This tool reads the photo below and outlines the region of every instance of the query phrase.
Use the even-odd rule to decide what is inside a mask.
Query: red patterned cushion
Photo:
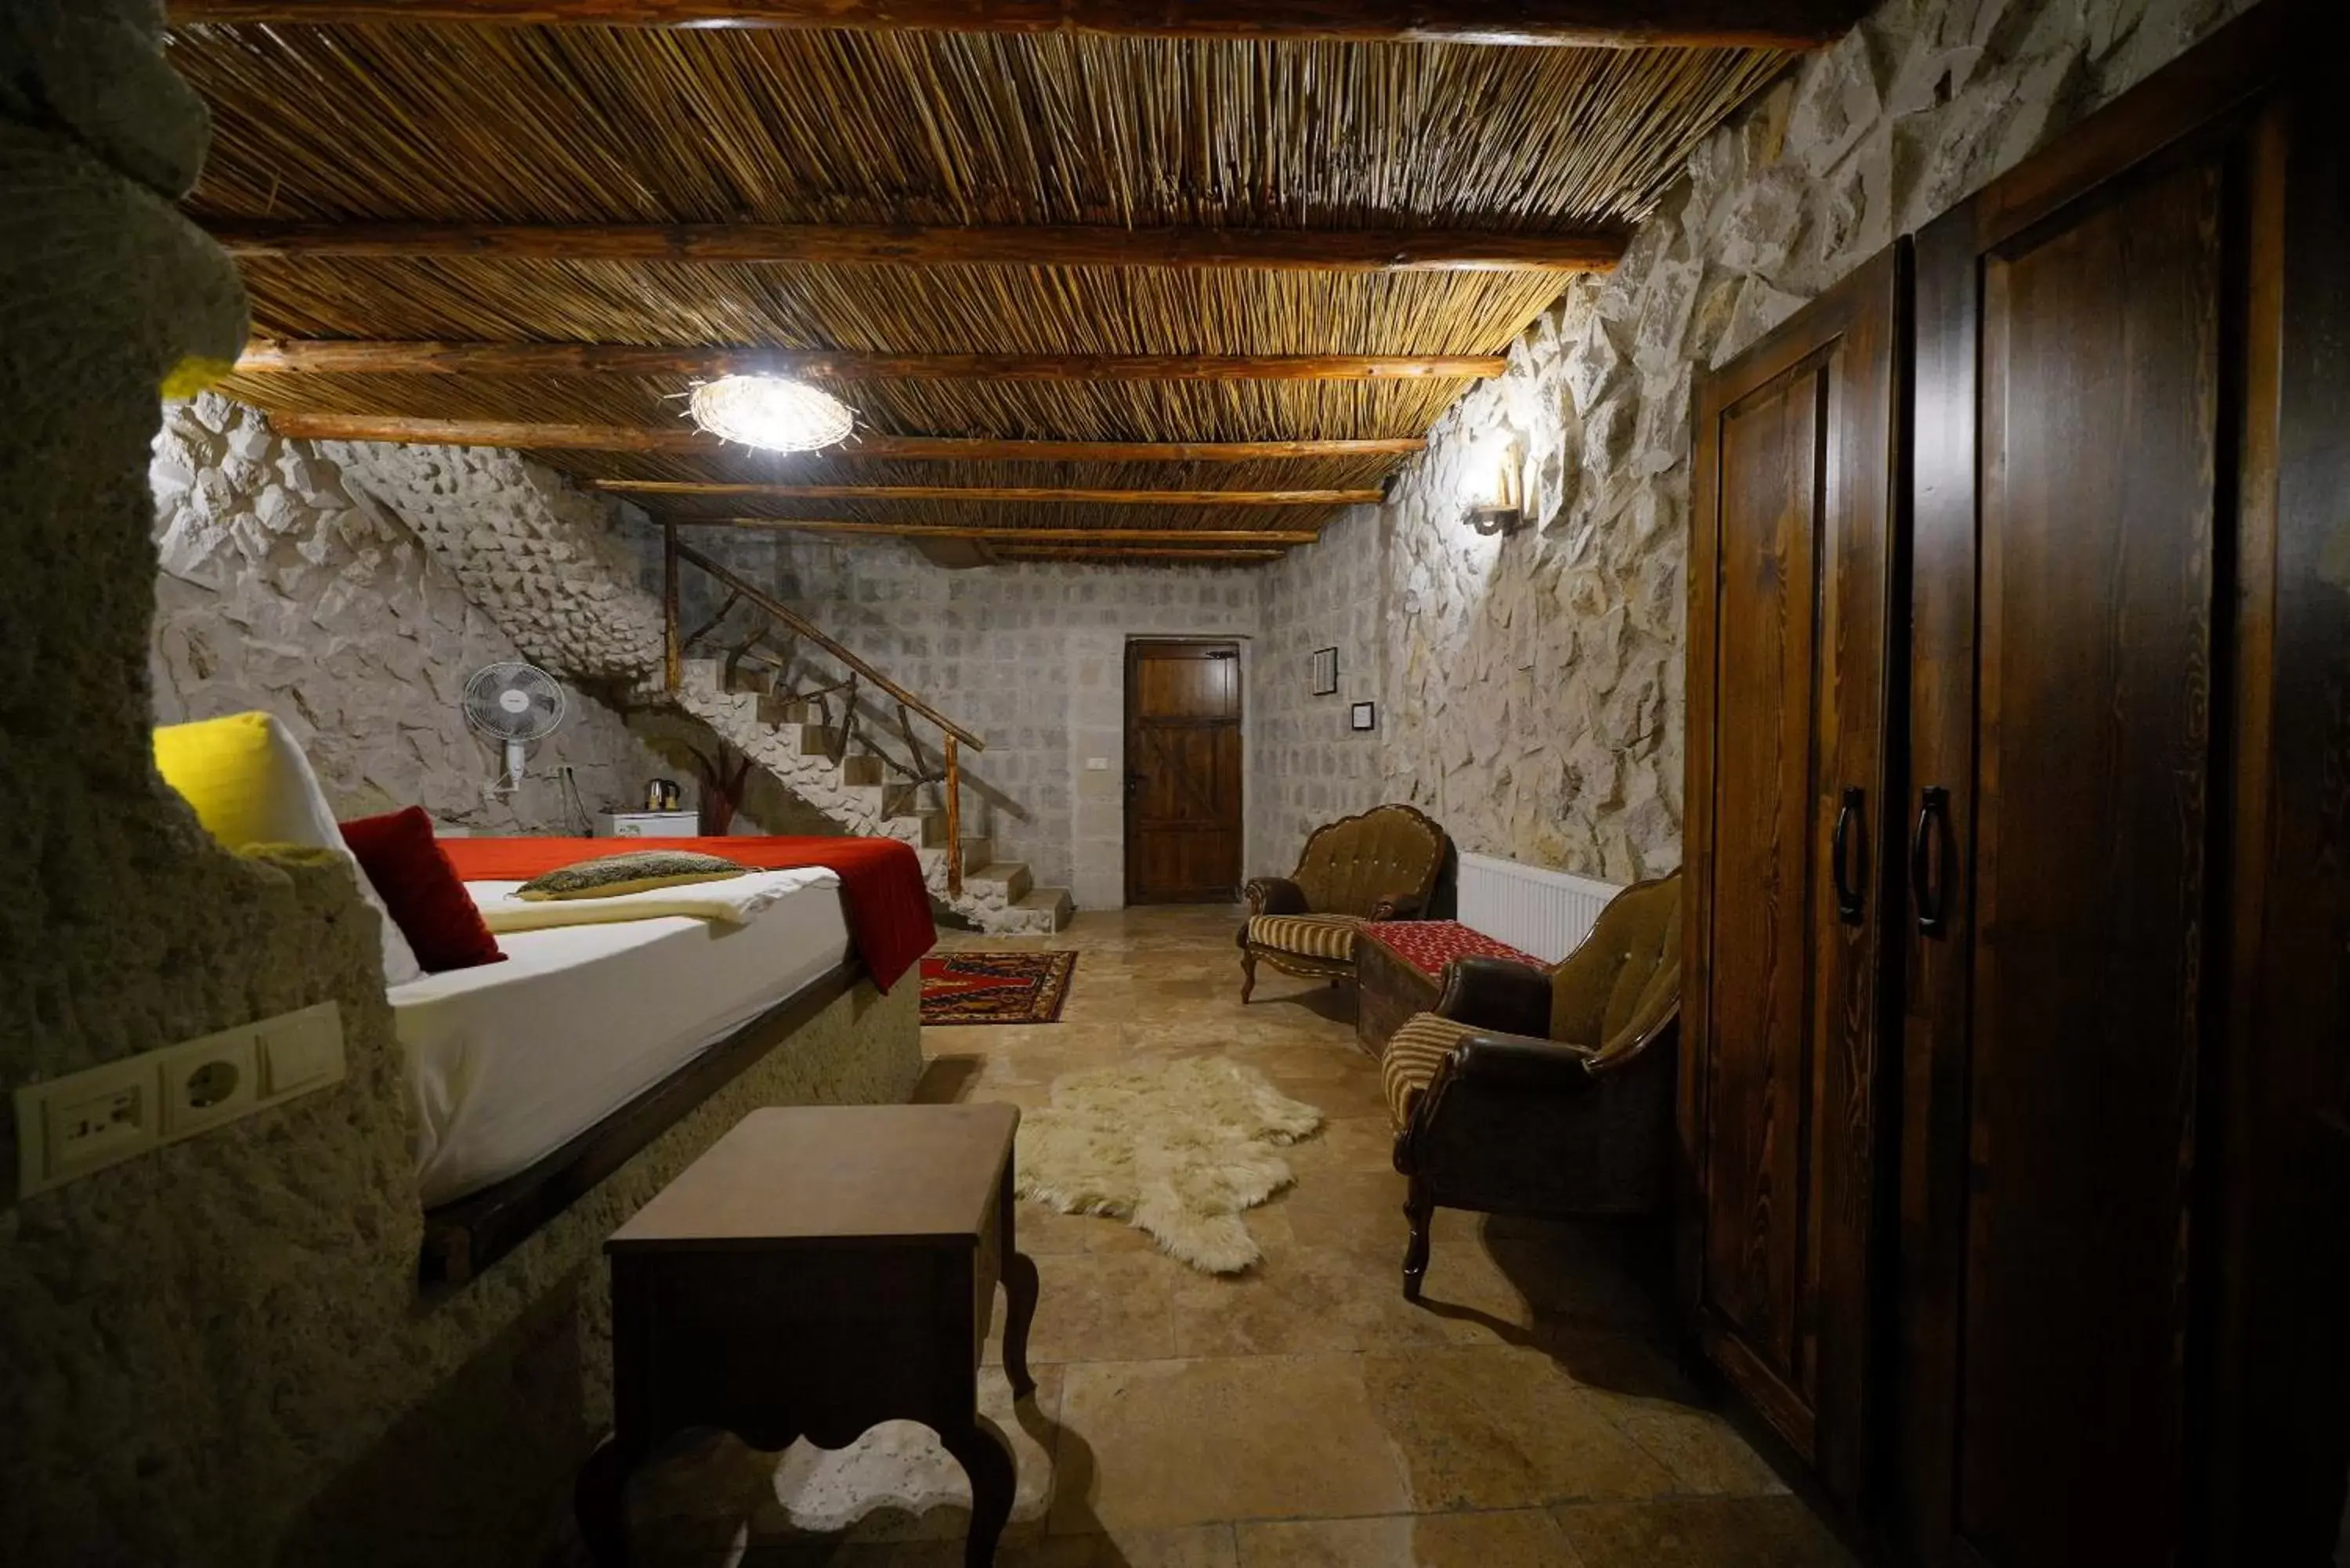
[[[1455,921],[1394,921],[1368,924],[1362,929],[1363,939],[1376,941],[1418,970],[1430,976],[1440,975],[1449,960],[1466,957],[1495,957],[1545,970],[1549,967],[1532,956]]]

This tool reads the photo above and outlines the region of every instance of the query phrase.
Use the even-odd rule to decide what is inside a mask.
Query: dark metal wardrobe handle
[[[1840,807],[1833,827],[1831,847],[1831,873],[1839,919],[1847,925],[1858,925],[1864,917],[1865,888],[1856,889],[1849,885],[1849,840],[1852,826],[1864,808],[1865,793],[1859,786],[1846,786],[1842,792]]]
[[[1921,935],[1937,935],[1944,929],[1946,888],[1944,881],[1934,877],[1935,850],[1946,836],[1949,791],[1943,786],[1927,786],[1921,791],[1919,810],[1910,845],[1909,866],[1911,888],[1917,909],[1917,927]]]

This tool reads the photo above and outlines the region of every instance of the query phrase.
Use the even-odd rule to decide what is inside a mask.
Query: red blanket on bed
[[[463,879],[470,881],[520,881],[580,861],[638,849],[687,850],[716,855],[758,869],[827,867],[840,876],[847,924],[861,958],[879,988],[886,992],[935,944],[936,930],[919,857],[910,846],[894,839],[877,837],[724,836],[623,839],[546,837],[449,837],[439,840]]]

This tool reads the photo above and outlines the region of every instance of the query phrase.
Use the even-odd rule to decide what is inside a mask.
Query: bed
[[[416,1130],[415,1156],[427,1226],[421,1272],[428,1281],[460,1282],[477,1272],[751,1065],[787,1044],[794,1030],[863,979],[886,992],[935,939],[918,860],[906,846],[881,839],[745,839],[670,841],[726,854],[789,889],[740,925],[678,916],[498,933],[505,961],[433,974],[390,990]],[[575,839],[444,840],[475,904],[492,908],[530,875],[614,850],[609,842]]]
[[[798,872],[795,889],[739,927],[684,916],[503,933],[505,962],[432,975],[390,991],[418,1129],[416,1154],[421,1198],[428,1209],[450,1202],[525,1170],[758,1017],[848,961],[852,950],[835,873]],[[477,898],[510,892],[515,882],[469,882]]]

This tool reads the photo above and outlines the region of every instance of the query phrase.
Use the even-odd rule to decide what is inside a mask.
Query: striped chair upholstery
[[[1433,1012],[1418,1013],[1403,1023],[1389,1039],[1380,1058],[1384,1092],[1394,1127],[1400,1130],[1408,1124],[1413,1106],[1430,1085],[1442,1064],[1463,1038],[1474,1032],[1470,1026],[1449,1020]]]
[[[1358,931],[1367,922],[1362,917],[1331,914],[1306,914],[1299,915],[1260,915],[1249,919],[1246,936],[1250,943],[1305,957],[1347,964],[1353,961]]]

